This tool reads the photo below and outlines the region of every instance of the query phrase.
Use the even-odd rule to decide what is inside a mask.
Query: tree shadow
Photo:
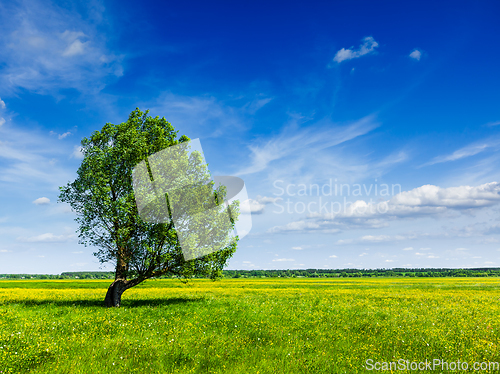
[[[0,306],[18,305],[22,305],[26,307],[34,307],[47,306],[64,307],[87,308],[106,308],[104,300],[86,300],[82,299],[70,300],[60,300],[54,299],[40,300],[28,299],[26,300],[7,300],[0,304]],[[175,298],[160,298],[126,299],[122,299],[121,308],[161,307],[180,304],[184,304],[201,302],[205,299],[201,297],[195,298],[190,298],[179,297]]]

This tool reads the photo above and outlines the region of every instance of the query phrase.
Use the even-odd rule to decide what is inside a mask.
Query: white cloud
[[[271,101],[272,101],[272,98],[265,98],[261,99],[257,99],[251,102],[246,104],[244,107],[250,114],[254,114],[261,108],[267,104]]]
[[[0,98],[0,109],[5,109],[6,107],[6,105],[4,101]]]
[[[45,197],[41,197],[33,201],[32,203],[36,205],[46,205],[50,204],[50,199]]]
[[[246,202],[241,204],[240,212],[243,214],[251,214],[249,213],[258,214],[263,214],[265,206],[276,201],[278,199],[276,198],[269,197],[257,195],[256,199],[250,199],[246,200]]]
[[[328,257],[332,258],[337,258],[337,256],[335,255],[332,255]]]
[[[482,141],[473,143],[455,151],[451,154],[442,156],[435,157],[434,159],[429,162],[422,165],[423,166],[427,166],[446,162],[455,161],[464,158],[476,155],[485,151],[489,149],[496,149],[500,148],[500,139],[489,139]]]
[[[75,234],[59,235],[55,235],[51,233],[47,233],[36,236],[30,237],[18,237],[17,240],[21,242],[35,242],[46,243],[65,242],[73,239],[77,236]]]
[[[64,52],[61,54],[66,57],[67,57],[84,54],[85,50],[85,46],[88,42],[83,43],[79,40],[75,40],[72,44],[68,46]]]
[[[395,196],[387,202],[389,207],[389,211],[397,212],[398,210],[404,214],[404,210],[418,208],[430,208],[459,209],[457,210],[467,209],[490,206],[500,203],[500,182],[492,182],[475,187],[467,186],[444,188],[432,185],[425,185],[409,191],[405,191]]]
[[[402,249],[404,251],[411,251],[415,248],[411,247],[407,247]]]
[[[486,126],[491,127],[500,125],[500,121],[493,121],[495,122],[490,122],[486,124]]]
[[[410,54],[409,57],[418,61],[420,60],[421,56],[421,51],[420,51],[417,49],[413,50]]]
[[[379,235],[375,236],[371,235],[366,235],[361,238],[362,241],[367,242],[385,242],[392,239],[390,238],[392,237],[385,235]]]
[[[298,246],[294,246],[296,247],[292,247],[292,249],[297,250],[302,250],[305,248]]]
[[[333,60],[339,63],[343,61],[361,57],[362,56],[370,53],[374,51],[377,46],[378,48],[378,43],[373,39],[375,38],[371,37],[366,37],[362,40],[363,42],[358,49],[359,50],[354,50],[354,46],[349,49],[343,48],[337,52]]]
[[[259,195],[257,195],[256,199],[259,203],[264,204],[268,204],[276,202],[278,200],[277,196],[276,198],[263,196]]]
[[[469,249],[467,248],[456,248],[456,251],[466,251]]]
[[[294,232],[298,231],[311,232],[317,231],[324,232],[333,233],[341,231],[338,229],[333,229],[327,225],[323,223],[319,222],[315,222],[302,220],[302,221],[291,222],[283,226],[276,226],[268,230],[269,233],[273,233]]]
[[[319,151],[328,148],[344,143],[355,138],[366,134],[378,126],[375,120],[374,116],[367,116],[347,126],[342,126],[336,125],[326,120],[321,121],[314,126],[302,129],[298,129],[295,123],[283,129],[279,135],[272,138],[263,143],[250,145],[249,148],[251,152],[251,164],[236,172],[235,175],[245,175],[259,172],[265,170],[270,163],[289,157],[299,159],[306,155],[313,155]]]
[[[236,132],[244,130],[247,126],[243,118],[247,111],[247,102],[240,107],[230,106],[214,97],[199,97],[176,95],[169,92],[164,92],[153,102],[144,103],[143,106],[150,108],[151,115],[158,115],[163,116],[167,113],[166,119],[178,128],[183,128],[186,133],[196,132],[200,138],[216,138],[229,133],[231,137]]]
[[[58,138],[59,140],[63,139],[72,134],[72,133],[68,131],[69,132],[64,133],[59,135]]]
[[[90,12],[85,7],[92,8],[90,4],[83,4],[83,12],[87,12],[86,18],[73,10],[66,9],[50,2],[33,0],[28,2],[18,2],[7,8],[3,8],[0,14],[0,31],[3,42],[0,42],[0,63],[4,66],[0,75],[0,86],[4,91],[15,92],[20,88],[35,92],[57,94],[61,88],[73,88],[83,92],[94,93],[101,90],[110,81],[123,74],[121,59],[106,47],[106,24],[100,23],[102,17],[96,11]]]
[[[259,214],[263,213],[266,204],[262,204],[257,201],[253,199],[248,199],[241,204],[240,213],[244,214],[248,214],[252,213],[255,214]]]
[[[279,259],[274,259],[271,261],[276,262],[291,262],[295,261],[294,259],[278,258]]]
[[[425,185],[412,190],[399,193],[389,200],[377,203],[369,203],[359,200],[345,207],[344,211],[333,213],[327,211],[323,213],[315,212],[310,213],[307,218],[280,226],[275,226],[267,231],[273,233],[297,231],[311,232],[316,231],[335,233],[341,230],[364,228],[378,228],[387,227],[390,221],[397,219],[423,217],[437,217],[442,216],[452,211],[468,213],[472,210],[500,204],[500,182],[493,182],[474,187],[466,186],[443,188],[432,185]],[[402,237],[374,236],[368,235],[362,238],[363,241],[379,242],[390,240],[402,240]]]
[[[75,146],[74,147],[74,151],[73,149],[72,157],[78,159],[83,159],[84,157],[84,155],[82,151],[83,148],[81,146],[77,145]]]
[[[6,121],[5,120],[3,117],[0,117],[0,125],[1,127],[4,123],[5,124]]]
[[[0,253],[6,253],[11,252],[11,251],[3,249],[2,250],[1,248]]]
[[[38,191],[40,187],[40,183],[48,184],[51,186],[59,186],[66,182],[70,179],[73,172],[65,169],[59,164],[54,164],[54,159],[58,159],[65,154],[66,150],[49,137],[35,130],[25,131],[20,131],[17,127],[13,127],[8,130],[0,127],[0,181],[7,182],[10,188],[16,188],[17,183],[24,183],[25,186],[32,185],[36,185]]]
[[[343,240],[337,240],[336,245],[342,245],[351,244],[355,241],[352,239],[345,239]]]

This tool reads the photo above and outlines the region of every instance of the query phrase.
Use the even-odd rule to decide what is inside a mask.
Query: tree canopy
[[[236,202],[232,204],[230,225],[221,225],[223,213],[226,208],[223,203],[225,192],[224,186],[215,189],[206,165],[198,151],[190,153],[181,147],[184,151],[176,164],[163,165],[164,175],[155,178],[156,186],[163,186],[166,177],[186,186],[192,186],[193,176],[204,182],[192,188],[177,189],[175,194],[160,190],[159,199],[166,201],[148,212],[157,218],[149,219],[145,214],[138,211],[133,183],[133,169],[141,163],[146,166],[150,176],[153,165],[148,158],[169,147],[187,145],[190,140],[186,135],[178,137],[178,133],[165,118],[152,117],[136,108],[130,115],[127,121],[117,125],[106,123],[101,131],[94,131],[90,137],[82,139],[81,148],[84,157],[78,170],[76,179],[60,189],[59,201],[68,203],[77,214],[78,231],[81,244],[98,248],[94,254],[101,263],[113,263],[115,267],[115,280],[109,287],[105,300],[106,306],[120,306],[122,292],[149,278],[160,276],[167,273],[187,278],[202,274],[214,279],[220,276],[223,268],[236,249],[237,237],[231,237],[238,210]],[[194,255],[186,256],[186,251],[195,251],[204,245],[201,241],[211,234],[211,245],[222,249],[215,251],[206,250],[201,252],[202,257]],[[194,213],[200,206],[211,213],[201,223]],[[178,177],[181,163],[184,170],[189,170],[188,176]],[[172,217],[172,207],[175,203],[175,211],[176,217]],[[204,229],[205,235],[195,234]],[[181,249],[180,236],[184,241]]]

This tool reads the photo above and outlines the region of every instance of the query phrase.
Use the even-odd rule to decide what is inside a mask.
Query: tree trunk
[[[128,289],[128,282],[123,279],[116,279],[109,287],[105,299],[105,303],[106,307],[120,307],[121,301],[121,297],[124,291]]]

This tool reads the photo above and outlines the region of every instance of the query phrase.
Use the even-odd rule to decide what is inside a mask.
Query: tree
[[[120,307],[122,293],[147,279],[167,274],[179,276],[182,280],[198,275],[203,275],[215,280],[221,276],[223,268],[236,249],[237,237],[231,237],[231,230],[238,213],[237,201],[227,208],[222,204],[226,192],[223,186],[213,190],[213,182],[208,182],[202,186],[204,192],[200,194],[198,189],[186,189],[180,194],[164,194],[166,211],[158,212],[158,206],[148,213],[165,215],[163,220],[144,219],[144,214],[139,214],[134,193],[132,174],[134,167],[144,160],[150,172],[148,157],[174,145],[187,146],[189,138],[184,135],[178,138],[173,126],[163,118],[149,116],[147,110],[144,114],[137,108],[130,115],[127,121],[118,125],[106,123],[102,130],[93,132],[90,137],[82,139],[81,148],[84,157],[78,170],[76,179],[60,189],[59,201],[68,203],[77,214],[78,231],[81,244],[94,246],[99,249],[94,253],[101,263],[113,263],[115,267],[115,279],[108,289],[105,299],[106,307]],[[186,208],[178,210],[177,225],[187,231],[191,227],[201,227],[213,236],[211,244],[223,249],[203,252],[203,256],[186,260],[186,243],[181,247],[177,230],[172,217],[171,204],[187,201]],[[189,171],[187,179],[194,175],[205,178],[210,175],[199,152],[189,153],[181,147],[184,151],[176,164],[170,164],[165,168],[166,174],[177,175],[181,166]],[[216,209],[211,210],[210,223],[200,223],[193,215],[193,209],[200,206],[205,210],[207,203],[207,190],[215,202]],[[202,246],[200,236],[194,234],[185,239],[192,251]],[[231,208],[231,227],[220,225],[222,210]],[[188,185],[190,180],[174,179],[181,184]]]

